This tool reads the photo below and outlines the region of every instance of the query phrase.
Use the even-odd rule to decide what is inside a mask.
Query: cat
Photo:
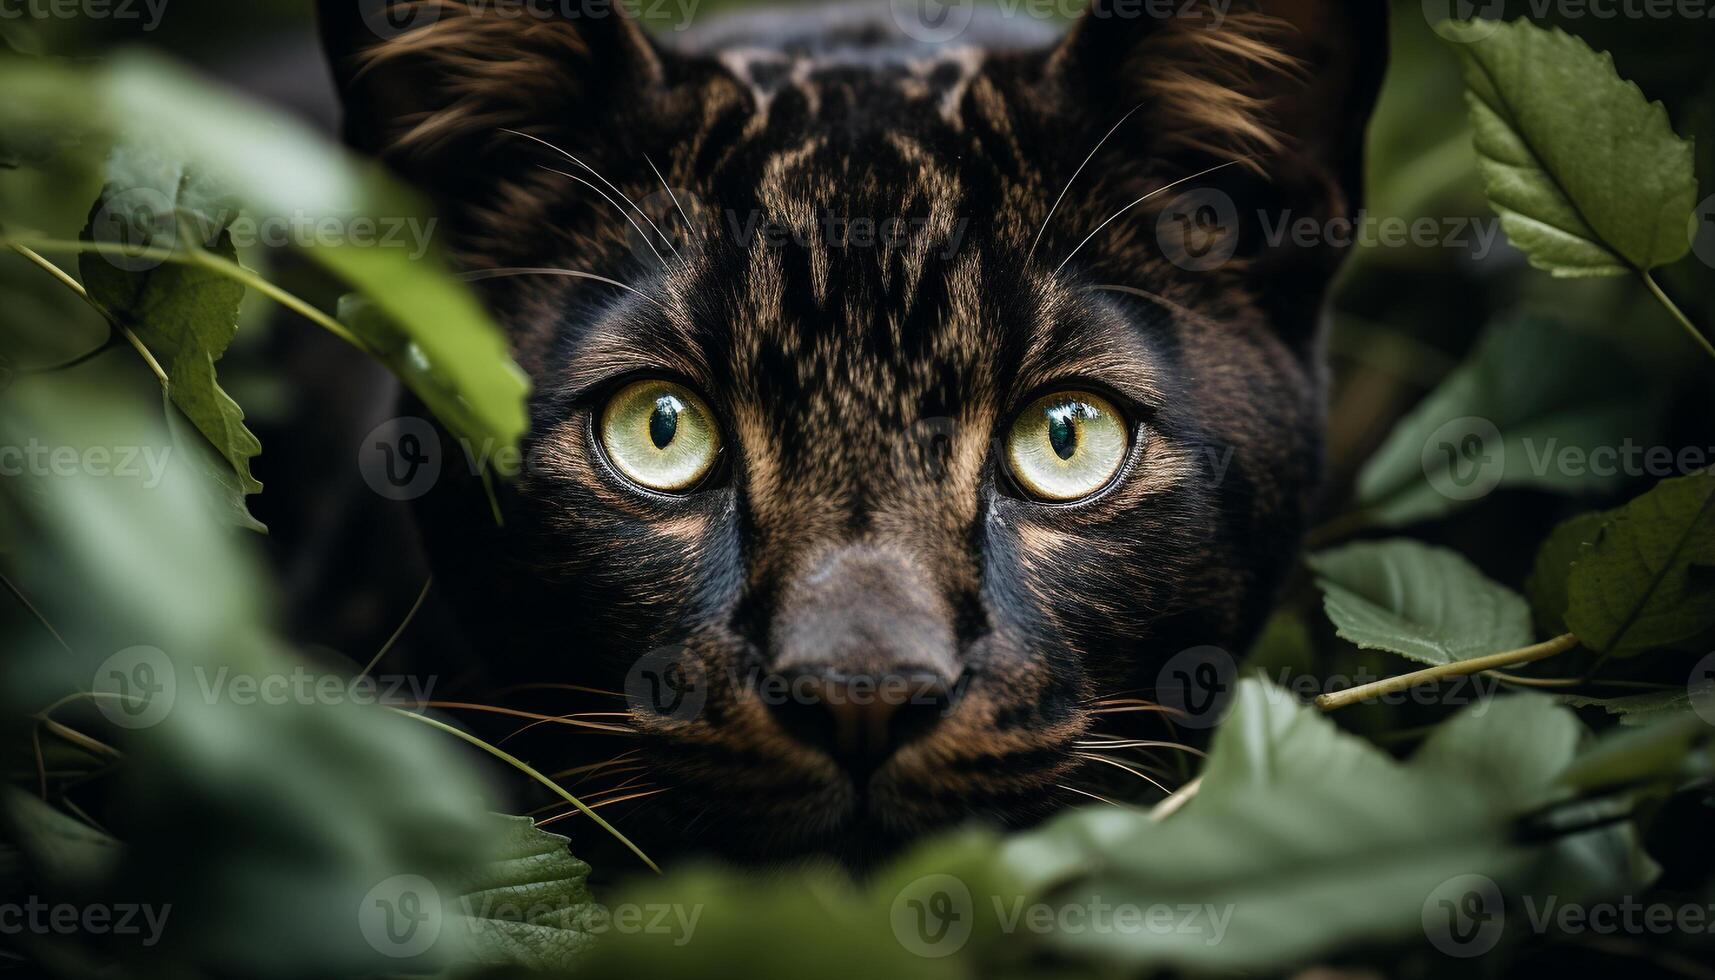
[[[521,467],[495,487],[499,526],[476,479],[444,480],[419,508],[438,583],[482,642],[471,652],[519,678],[626,693],[613,723],[661,795],[651,804],[664,834],[740,861],[820,854],[861,865],[932,830],[973,818],[1017,827],[1089,798],[1098,722],[1159,699],[1163,665],[1190,649],[1235,660],[1256,634],[1295,555],[1320,478],[1323,387],[1319,327],[1339,248],[1269,241],[1265,227],[1350,217],[1360,206],[1364,132],[1386,58],[1386,4],[1348,0],[1158,3],[1100,0],[1063,31],[1012,6],[873,4],[746,13],[652,35],[616,5],[572,0],[323,0],[322,31],[346,112],[346,137],[432,195],[444,217],[442,246],[476,281],[534,386]]]

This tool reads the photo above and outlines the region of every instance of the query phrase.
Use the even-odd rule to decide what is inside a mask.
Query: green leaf
[[[1629,726],[1647,725],[1665,718],[1687,715],[1693,708],[1692,693],[1688,688],[1672,687],[1665,690],[1611,697],[1597,697],[1585,695],[1562,695],[1564,702],[1579,707],[1599,707],[1613,715],[1617,715],[1621,724]]]
[[[1391,539],[1378,542],[1363,542],[1315,554],[1307,560],[1324,595],[1324,608],[1341,636],[1361,648],[1390,651],[1427,664],[1436,665],[1530,645],[1532,637],[1529,607],[1520,595],[1486,578],[1476,567],[1456,553],[1407,539]]]
[[[1442,25],[1447,32],[1459,34],[1466,67],[1467,96],[1480,170],[1491,202],[1511,242],[1525,252],[1534,266],[1561,277],[1613,275],[1646,270],[1678,259],[1688,250],[1687,225],[1697,198],[1692,144],[1676,135],[1661,103],[1648,102],[1638,87],[1618,76],[1611,58],[1558,29],[1539,28],[1522,19],[1501,25],[1489,22]]]
[[[349,294],[338,300],[337,318],[368,346],[375,357],[388,367],[456,437],[473,441],[471,449],[482,450],[483,426],[459,392],[456,383],[441,370],[441,363],[429,357],[420,344],[384,312],[380,305],[361,295]]]
[[[377,305],[415,347],[414,353],[447,389],[456,392],[465,414],[447,425],[480,447],[513,448],[526,427],[527,379],[511,359],[505,337],[469,287],[453,278],[432,243],[437,224],[422,202],[387,176],[378,164],[357,159],[296,120],[194,76],[155,55],[132,53],[117,57],[100,70],[74,70],[62,65],[0,62],[0,89],[12,96],[0,102],[0,130],[21,133],[74,133],[91,140],[121,133],[150,133],[167,159],[193,161],[198,170],[242,199],[247,216],[255,222],[283,221],[287,227],[348,228],[353,234],[293,242],[307,258]],[[363,225],[376,234],[357,234]]]
[[[1715,626],[1715,473],[1705,472],[1664,480],[1653,489],[1610,514],[1594,540],[1581,548],[1570,569],[1566,623],[1585,645],[1606,654],[1629,656],[1649,649],[1698,647]]]
[[[242,526],[261,527],[242,506],[242,497],[262,490],[251,471],[250,460],[261,452],[260,440],[244,425],[244,411],[218,384],[215,366],[236,336],[239,308],[245,293],[244,286],[201,266],[87,251],[79,256],[80,275],[90,296],[137,336],[167,371],[170,400],[225,459],[235,477],[219,482],[236,485],[239,506],[223,510]],[[205,177],[140,147],[120,147],[110,160],[108,181],[81,236],[83,240],[153,249],[204,249],[236,263],[236,251],[226,230],[238,213],[232,201],[213,188]]]
[[[608,926],[608,911],[595,901],[586,883],[591,868],[569,854],[566,838],[541,831],[530,817],[496,816],[497,828],[492,861],[481,876],[464,883],[458,901],[456,923],[463,928],[469,955],[480,963],[513,965],[535,970],[564,969],[595,943]]]
[[[248,492],[245,477],[236,471],[220,456],[173,402],[170,393],[163,391],[163,411],[173,450],[199,474],[212,510],[228,524],[260,533],[267,533],[267,527],[249,512],[245,499]]]
[[[1527,317],[1489,327],[1465,361],[1396,425],[1360,472],[1356,485],[1357,503],[1372,524],[1395,527],[1445,515],[1472,504],[1501,487],[1526,487],[1570,494],[1611,492],[1624,480],[1623,467],[1601,455],[1629,444],[1648,444],[1656,415],[1651,398],[1639,395],[1651,389],[1623,351],[1605,339],[1567,330],[1549,321]]]
[[[1589,543],[1594,541],[1607,521],[1606,515],[1599,512],[1589,512],[1570,519],[1557,526],[1539,549],[1525,587],[1539,628],[1546,635],[1559,635],[1569,631],[1565,618],[1569,600],[1569,590],[1572,565]]]
[[[1572,790],[1587,791],[1658,781],[1676,781],[1697,774],[1708,774],[1715,759],[1709,755],[1708,746],[1715,732],[1705,720],[1690,714],[1679,714],[1635,723],[1641,726],[1608,732],[1559,776],[1559,784]]]

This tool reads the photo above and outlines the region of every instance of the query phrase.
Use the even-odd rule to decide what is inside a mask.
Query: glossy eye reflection
[[[1129,446],[1129,432],[1124,417],[1108,400],[1087,392],[1063,391],[1037,399],[1021,412],[1007,437],[1006,458],[1014,478],[1029,494],[1042,500],[1064,502],[1088,496],[1106,486],[1123,463]]]
[[[612,397],[602,411],[598,433],[608,457],[626,477],[645,488],[674,493],[692,488],[710,472],[720,452],[719,434],[706,403],[684,386],[664,380],[645,380],[628,384]]]

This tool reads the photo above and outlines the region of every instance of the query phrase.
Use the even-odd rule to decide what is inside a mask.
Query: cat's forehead
[[[837,45],[812,48],[737,47],[719,52],[716,58],[750,94],[758,114],[753,126],[767,126],[777,108],[813,118],[832,116],[848,120],[875,113],[878,102],[916,112],[931,110],[951,125],[957,126],[960,101],[985,61],[984,51],[971,45],[908,49]]]

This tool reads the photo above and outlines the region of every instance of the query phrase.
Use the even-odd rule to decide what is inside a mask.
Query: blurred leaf
[[[1324,608],[1341,636],[1362,648],[1391,651],[1426,664],[1436,665],[1530,645],[1533,639],[1529,608],[1522,596],[1486,578],[1475,566],[1456,553],[1404,538],[1375,542],[1362,542],[1315,554],[1307,560],[1324,595]]]
[[[473,449],[482,447],[481,423],[473,417],[470,407],[435,361],[428,356],[420,343],[388,317],[379,305],[366,297],[348,293],[339,300],[337,318],[367,345],[375,356],[394,373],[456,437],[472,441],[469,445]]]
[[[1613,490],[1625,477],[1622,466],[1591,466],[1593,453],[1648,439],[1656,414],[1644,380],[1614,344],[1529,317],[1497,324],[1487,331],[1469,357],[1397,425],[1359,473],[1356,486],[1357,503],[1372,524],[1395,527],[1441,516],[1477,502],[1498,487],[1531,487],[1565,493],[1598,493]],[[1581,465],[1565,466],[1562,454],[1575,454]]]
[[[1511,242],[1528,254],[1532,264],[1557,276],[1595,276],[1647,270],[1680,258],[1689,248],[1686,230],[1697,196],[1691,143],[1676,136],[1663,105],[1647,101],[1636,85],[1618,77],[1611,58],[1558,29],[1543,29],[1522,19],[1500,25],[1491,21],[1442,25],[1458,35],[1466,65],[1467,96],[1481,171],[1492,203]]]
[[[16,132],[60,132],[70,129],[92,137],[147,133],[164,158],[192,162],[215,186],[229,188],[243,200],[248,217],[255,221],[284,220],[288,227],[401,228],[414,241],[386,243],[352,235],[295,242],[310,259],[376,304],[410,341],[418,379],[433,374],[438,388],[456,393],[461,414],[445,421],[460,436],[484,447],[513,447],[524,431],[527,380],[511,359],[504,337],[470,289],[452,277],[430,245],[437,224],[417,198],[389,179],[377,164],[358,160],[287,115],[236,96],[156,56],[134,53],[115,58],[103,69],[91,71],[38,63],[0,62],[0,89],[14,96],[0,102],[0,128]]]
[[[1690,766],[1693,751],[1702,745],[1706,751],[1715,729],[1702,719],[1687,713],[1635,723],[1645,726],[1612,731],[1603,736],[1559,776],[1560,785],[1578,791],[1589,791],[1661,780],[1676,781],[1690,775],[1693,767],[1708,773],[1710,760],[1706,753],[1699,766]]]
[[[591,868],[569,854],[567,839],[538,829],[533,818],[495,815],[493,859],[480,876],[464,884],[460,892],[458,921],[468,935],[469,953],[477,962],[520,966],[538,971],[565,967],[593,945],[607,925],[607,911],[596,903],[586,883]]]
[[[172,906],[173,926],[137,970],[150,975],[347,975],[397,970],[401,965],[366,937],[359,914],[367,894],[399,874],[446,882],[474,877],[487,857],[481,783],[435,736],[405,718],[328,693],[321,672],[286,654],[267,630],[254,566],[226,530],[212,525],[188,472],[169,466],[157,487],[85,472],[32,474],[0,481],[0,498],[21,517],[19,549],[7,572],[65,635],[71,652],[46,642],[21,642],[0,661],[0,712],[28,715],[71,691],[108,690],[115,657],[148,656],[162,709],[147,727],[109,726],[100,735],[126,754],[111,787],[118,804],[103,821],[127,845],[102,894]],[[164,446],[151,394],[138,398],[67,375],[23,381],[4,396],[0,435],[9,446],[32,439],[82,455],[89,446]],[[285,679],[294,693],[282,702],[241,697],[223,679]],[[46,873],[33,887],[49,901],[62,884]],[[47,939],[77,954],[77,937]]]
[[[785,978],[798,975],[807,961],[829,976],[1025,976],[1054,960],[1074,975],[1130,975],[1154,969],[1281,972],[1335,949],[1391,941],[1422,942],[1425,901],[1453,878],[1484,874],[1512,893],[1555,881],[1561,901],[1610,892],[1637,880],[1629,828],[1606,828],[1537,846],[1515,844],[1512,822],[1520,811],[1563,795],[1555,776],[1574,760],[1581,728],[1569,712],[1534,694],[1482,703],[1456,716],[1409,762],[1401,763],[1265,682],[1241,680],[1232,712],[1215,737],[1198,794],[1179,813],[1159,822],[1141,811],[1111,807],[1082,808],[1000,841],[971,833],[928,843],[860,889],[836,874],[809,872],[767,881],[703,868],[647,884],[624,897],[707,909],[694,943],[683,947],[665,936],[621,935],[599,947],[580,974],[599,977],[742,975]],[[1077,919],[1083,928],[1036,930],[1022,915],[1127,906],[1145,916],[1168,910],[1171,922],[1104,928],[1099,918]],[[1579,871],[1572,881],[1561,872],[1571,861]]]
[[[1700,642],[1715,626],[1715,482],[1715,473],[1707,471],[1659,482],[1655,488],[1609,514],[1595,539],[1581,547],[1570,569],[1566,623],[1585,645],[1606,654],[1631,655],[1655,648],[1680,648]]]

